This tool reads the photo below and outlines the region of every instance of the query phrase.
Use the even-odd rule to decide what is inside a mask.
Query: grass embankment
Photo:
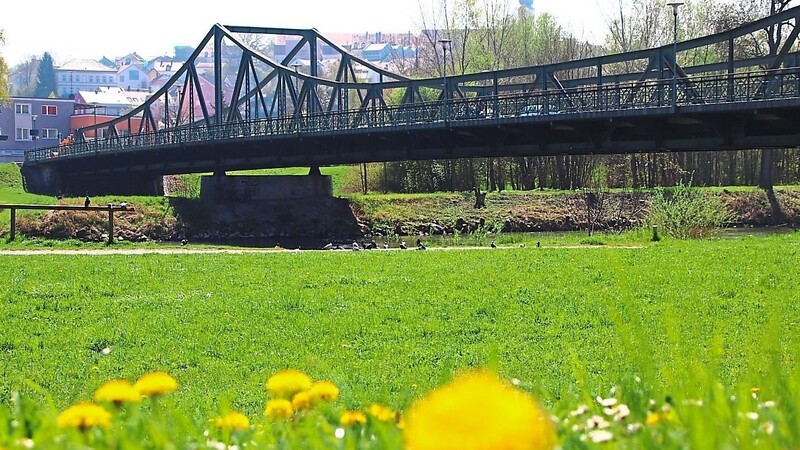
[[[719,448],[726,447],[794,448],[800,445],[800,389],[798,374],[800,305],[796,302],[800,237],[796,233],[779,237],[725,241],[663,242],[638,249],[523,249],[423,252],[276,253],[253,255],[35,256],[0,256],[6,280],[0,287],[0,367],[0,403],[8,405],[12,390],[43,403],[51,397],[56,411],[90,396],[103,381],[118,378],[132,379],[149,370],[167,370],[182,386],[169,401],[195,424],[197,436],[218,411],[229,406],[260,422],[265,403],[264,380],[283,367],[304,369],[315,379],[331,379],[342,389],[337,408],[362,408],[375,401],[400,409],[462,368],[493,365],[504,377],[521,379],[564,424],[559,438],[570,448],[583,447],[581,429],[570,426],[587,418],[568,415],[583,403],[602,416],[594,396],[614,396],[631,407],[631,416],[610,429],[621,448]],[[669,395],[675,416],[651,428],[634,432],[627,424],[644,424],[649,412],[660,409]],[[749,398],[752,387],[759,387],[758,401]],[[768,411],[759,401],[778,401]],[[35,393],[25,379],[42,388]]]
[[[585,230],[588,222],[586,196],[581,193],[557,191],[526,191],[522,192],[489,192],[486,198],[486,208],[474,209],[475,196],[470,193],[402,194],[350,196],[349,199],[358,218],[370,226],[373,231],[388,235],[432,233],[433,228],[449,232],[552,231]],[[719,197],[728,213],[729,221],[739,226],[773,226],[771,206],[765,192],[756,188],[737,187],[732,189],[720,188],[700,188],[706,195]],[[623,229],[640,224],[646,214],[653,191],[638,191],[634,193],[613,190],[599,195],[603,196],[603,207],[592,212],[598,231],[607,228]],[[783,223],[800,225],[800,190],[797,186],[775,188],[785,216]]]

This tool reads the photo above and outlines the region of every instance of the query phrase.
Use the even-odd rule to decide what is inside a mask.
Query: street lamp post
[[[32,128],[30,134],[31,140],[34,141],[37,139],[38,132],[36,126],[37,115],[33,114],[32,116],[31,114],[32,122]]]
[[[442,110],[443,122],[446,126],[447,122],[447,110],[448,94],[447,75],[446,71],[447,57],[447,49],[448,45],[452,42],[450,39],[444,39],[444,38],[437,41],[442,44],[443,56],[443,103]]]
[[[94,124],[93,133],[95,147],[95,151],[99,150],[98,149],[98,131],[96,126],[97,124],[96,116],[97,110],[98,105],[97,102],[92,102],[93,110],[93,126]]]
[[[672,7],[673,13],[673,61],[671,87],[671,102],[673,108],[677,108],[677,49],[678,27],[678,14],[680,6],[684,5],[684,0],[669,0],[667,5]]]

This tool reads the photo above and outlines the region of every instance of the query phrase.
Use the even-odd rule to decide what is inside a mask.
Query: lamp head
[[[673,13],[677,15],[679,7],[684,5],[686,1],[682,0],[671,0],[666,3],[667,5],[672,7],[673,11]]]

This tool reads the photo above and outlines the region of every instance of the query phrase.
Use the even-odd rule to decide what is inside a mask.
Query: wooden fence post
[[[109,207],[108,214],[108,240],[107,244],[109,245],[113,244],[114,236],[113,208]]]
[[[10,208],[10,241],[14,241],[15,239],[16,226],[15,222],[16,210],[14,207]]]

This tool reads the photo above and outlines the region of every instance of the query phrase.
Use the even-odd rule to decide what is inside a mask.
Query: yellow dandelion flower
[[[672,410],[668,409],[664,411],[656,411],[650,412],[646,418],[645,422],[647,426],[651,426],[656,425],[663,422],[670,422],[675,421],[675,416]]]
[[[295,394],[292,398],[292,405],[295,411],[297,411],[311,408],[313,404],[313,400],[311,395],[309,391],[303,391]]]
[[[282,420],[290,420],[294,414],[294,410],[291,402],[285,399],[276,399],[268,401],[265,410],[265,416],[271,420],[275,421]]]
[[[387,422],[396,421],[397,413],[387,406],[376,403],[373,403],[366,409],[367,413],[382,422]]]
[[[314,401],[319,401],[332,402],[337,400],[339,396],[339,389],[332,381],[317,381],[312,384],[309,393],[310,391],[311,396]]]
[[[758,387],[755,387],[751,388],[751,393],[754,395],[758,395],[760,393],[761,389]]]
[[[134,385],[140,395],[147,396],[155,396],[170,393],[176,390],[178,386],[177,381],[167,373],[163,372],[152,372],[144,375],[139,378]]]
[[[249,419],[243,414],[236,412],[230,412],[213,420],[216,427],[222,430],[235,431],[244,430],[249,429],[250,425]]]
[[[111,414],[100,406],[89,402],[83,402],[75,405],[71,406],[59,414],[57,418],[57,426],[60,428],[77,428],[83,431],[95,427],[102,427],[106,428],[110,427]]]
[[[515,450],[529,450],[552,449],[556,443],[556,435],[553,423],[546,412],[541,409],[531,396],[506,383],[501,382],[494,372],[476,371],[463,374],[450,383],[431,392],[411,406],[404,418],[405,422],[404,435],[407,450],[488,450],[492,449]]]
[[[94,395],[94,400],[100,402],[108,402],[113,403],[119,406],[123,403],[130,402],[139,402],[141,399],[139,392],[131,383],[125,380],[114,380],[105,383],[98,388]]]
[[[295,394],[299,392],[308,390],[311,386],[311,379],[304,373],[298,370],[289,370],[278,371],[266,382],[266,389],[276,398],[290,399]]]
[[[356,424],[365,424],[367,421],[366,415],[363,412],[355,410],[348,410],[341,414],[340,420],[340,424],[345,427],[352,426]]]

